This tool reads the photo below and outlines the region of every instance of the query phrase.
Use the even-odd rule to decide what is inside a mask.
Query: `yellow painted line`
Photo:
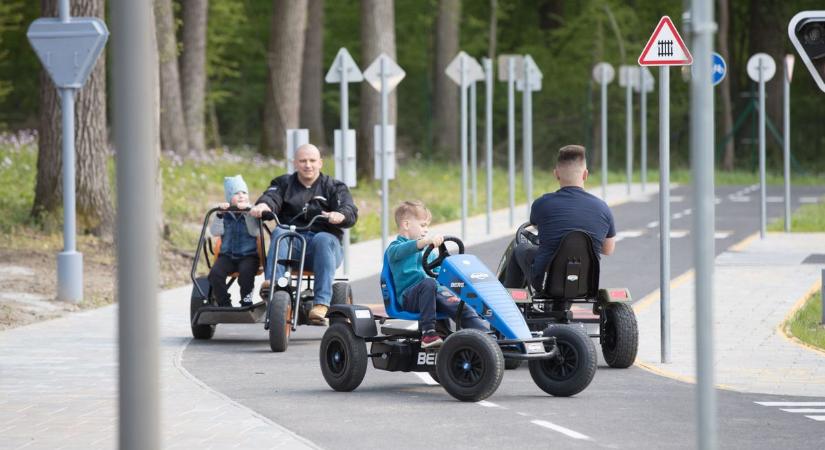
[[[741,241],[728,248],[727,252],[728,251],[733,251],[740,252],[744,250],[748,246],[759,237],[759,233],[755,232]]]
[[[821,355],[825,355],[825,350],[805,342],[799,339],[791,334],[788,323],[799,309],[803,307],[809,298],[817,292],[820,288],[820,282],[816,280],[804,295],[800,297],[791,309],[782,322],[778,325],[776,330],[778,335],[791,343]]]

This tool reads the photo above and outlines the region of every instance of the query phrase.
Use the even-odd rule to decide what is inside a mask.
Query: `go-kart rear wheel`
[[[632,308],[627,303],[610,303],[604,309],[602,314],[603,326],[603,331],[601,347],[604,358],[609,366],[615,368],[628,368],[634,363],[638,348],[638,329],[635,314]]]
[[[198,310],[202,307],[211,306],[206,297],[204,297],[198,289],[198,286],[193,286],[190,298],[190,321],[192,334],[195,339],[204,340],[210,339],[214,336],[216,325],[196,325],[192,323]],[[208,278],[204,276],[196,279],[196,282],[207,296],[209,295],[209,285]]]
[[[597,366],[597,360],[595,346],[588,336],[581,328],[567,325],[551,325],[544,332],[544,336],[552,336],[556,338],[556,344],[558,348],[558,356],[549,359],[529,361],[529,368],[531,376],[538,387],[550,395],[564,397],[575,395],[585,389],[591,382],[595,374]]]
[[[273,352],[283,352],[287,350],[291,331],[291,299],[289,294],[284,291],[275,291],[273,295],[271,303],[268,308],[269,320],[269,339],[270,347]]]
[[[329,386],[337,391],[349,392],[357,388],[362,382],[366,372],[368,358],[365,341],[355,335],[350,325],[343,321],[338,321],[331,324],[323,336],[320,347],[320,362],[322,373]]]
[[[345,304],[352,304],[352,300],[353,296],[351,287],[348,282],[335,282],[332,287],[332,294],[331,303],[332,305]]]
[[[440,380],[437,372],[437,368],[435,367],[430,367],[429,369],[428,367],[428,372],[431,377],[435,381],[440,384]]]
[[[436,364],[438,380],[448,393],[460,401],[476,402],[485,399],[494,393],[498,387],[502,379],[504,371],[504,358],[500,348],[495,341],[479,330],[471,329],[462,329],[448,336],[438,353]]]

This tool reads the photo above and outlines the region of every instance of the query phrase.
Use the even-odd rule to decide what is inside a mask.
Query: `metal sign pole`
[[[69,88],[60,88],[62,108],[62,151],[63,163],[62,168],[63,184],[64,234],[64,251],[58,255],[58,300],[75,303],[80,303],[83,297],[83,254],[76,251],[76,224],[75,161],[75,89]]]
[[[116,33],[113,42],[113,110],[114,140],[117,151],[117,227],[120,237],[117,247],[118,271],[119,405],[119,448],[124,450],[160,448],[159,345],[157,290],[158,283],[157,256],[158,247],[157,208],[157,157],[152,137],[158,134],[153,120],[153,96],[147,94],[158,91],[151,69],[152,41],[146,31],[153,29],[150,2],[119,1],[112,3],[111,18]]]
[[[784,228],[785,232],[791,232],[791,211],[790,150],[790,80],[791,74],[787,63],[783,65],[785,71],[783,97],[783,151],[784,173],[784,191],[785,215]]]
[[[713,89],[710,76],[705,75],[711,73],[711,56],[715,26],[713,19],[713,3],[709,0],[693,0],[691,9],[693,20],[692,32],[695,49],[695,73],[704,75],[691,77],[690,130],[691,164],[694,195],[694,251],[696,319],[697,404],[697,426],[698,448],[703,449],[715,449],[717,445],[717,423],[716,398],[714,388],[713,310],[714,288],[714,237],[715,215],[714,170],[714,116]]]
[[[477,95],[477,84],[474,80],[470,85],[469,128],[470,126],[470,152],[472,203],[474,208],[477,206],[477,123],[477,105],[476,101]]]
[[[646,187],[647,169],[647,105],[645,76],[646,67],[639,68],[640,102],[640,146],[641,158],[640,163],[641,191],[645,192]]]
[[[387,76],[386,59],[382,58],[380,64],[381,88],[381,150],[380,161],[381,165],[382,207],[381,221],[382,239],[382,249],[386,249],[388,240],[389,214],[388,198],[389,196],[387,159],[388,154],[387,149],[388,108],[388,102],[389,88],[387,84]]]
[[[523,147],[524,177],[526,198],[527,216],[529,219],[532,200],[532,169],[533,167],[532,154],[532,92],[530,70],[529,65],[525,59],[524,68],[524,75],[523,84],[524,88],[523,95]]]
[[[660,180],[659,184],[660,198],[660,326],[661,352],[661,363],[669,363],[671,359],[670,301],[670,231],[669,156],[670,139],[669,118],[669,78],[670,66],[660,66],[659,95],[659,124]]]
[[[460,141],[461,151],[461,239],[466,240],[467,201],[467,120],[467,85],[466,80],[467,78],[465,58],[460,58],[460,89],[461,115],[460,119],[461,137]]]
[[[758,87],[759,91],[759,114],[758,118],[759,124],[759,163],[760,185],[760,238],[764,240],[766,233],[766,181],[765,158],[766,154],[765,147],[765,85],[763,64],[761,59],[759,59],[758,71],[759,75]]]
[[[485,73],[485,123],[486,145],[486,173],[487,177],[486,188],[486,200],[487,211],[486,232],[489,236],[491,232],[493,203],[492,199],[493,187],[493,76],[492,59],[487,58],[483,58],[483,65]]]
[[[632,171],[633,147],[633,104],[632,81],[632,74],[629,66],[625,66],[627,67],[626,73],[627,77],[626,92],[626,166],[627,188],[627,194],[631,195]]]
[[[607,82],[606,78],[603,78],[601,84],[601,152],[602,194],[602,198],[605,202],[607,199],[607,187],[608,167],[607,154],[608,156],[607,145],[608,128],[607,111]]]
[[[348,170],[348,136],[349,126],[348,103],[348,69],[342,59],[341,72],[340,94],[341,104],[341,116],[340,120],[341,132],[341,172],[344,184],[348,184],[349,177]],[[350,235],[350,230],[347,228],[343,230],[343,269],[345,277],[349,277]],[[382,244],[385,244],[386,237],[382,234]]]
[[[508,86],[508,173],[509,203],[510,209],[509,216],[510,228],[515,225],[514,213],[515,207],[515,62],[512,58],[508,58],[508,76],[507,80]]]

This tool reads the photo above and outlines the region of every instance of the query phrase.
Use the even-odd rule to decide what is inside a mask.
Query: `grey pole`
[[[523,149],[524,177],[527,212],[527,216],[529,219],[532,200],[532,171],[533,167],[532,154],[532,92],[530,84],[531,81],[529,67],[525,59],[524,68],[524,77],[523,84],[524,88],[523,95]]]
[[[633,98],[631,77],[630,70],[627,70],[626,99],[626,166],[627,188],[627,193],[629,196],[631,192],[632,174],[633,144]]]
[[[790,76],[787,64],[783,64],[785,72],[784,80],[783,117],[783,148],[784,170],[784,189],[785,211],[785,232],[791,232],[791,202],[790,145]]]
[[[156,187],[158,158],[154,138],[158,133],[153,118],[153,102],[157,89],[152,71],[152,40],[147,32],[153,28],[150,2],[128,1],[114,1],[111,8],[112,28],[118,32],[113,34],[113,118],[117,156],[117,222],[120,238],[117,244],[118,269],[119,395],[119,448],[124,450],[161,448],[160,436],[159,367],[159,340],[157,298],[158,275],[157,262],[158,250],[157,221],[159,192]]]
[[[697,444],[703,450],[717,448],[717,411],[714,384],[713,318],[714,250],[715,195],[714,188],[714,119],[713,88],[710,77],[705,74],[711,74],[711,56],[715,26],[713,19],[713,5],[711,0],[692,0],[694,60],[694,73],[704,75],[691,77],[690,145],[695,214],[693,218],[696,317],[697,405]]]
[[[821,276],[821,288],[820,292],[822,305],[822,315],[820,324],[825,326],[825,269],[822,269]]]
[[[466,70],[465,58],[460,58],[460,99],[461,115],[460,119],[461,137],[460,141],[461,149],[461,239],[466,240],[467,201],[467,106],[467,88],[466,81],[467,77]]]
[[[340,126],[341,126],[341,161],[342,165],[341,172],[344,184],[348,184],[348,174],[347,165],[348,159],[347,146],[349,126],[348,107],[348,89],[347,68],[342,58],[341,65],[341,83],[340,88],[341,110]],[[343,231],[343,268],[345,276],[349,276],[350,230],[346,227]],[[382,248],[386,248],[386,242],[385,225],[382,221]]]
[[[760,238],[764,240],[766,233],[766,195],[765,150],[765,84],[762,60],[760,57],[758,66],[759,78],[758,84],[759,88],[759,114],[758,118],[759,124],[759,163],[760,185]]]
[[[470,160],[472,201],[473,207],[477,207],[477,121],[477,104],[476,100],[477,96],[477,89],[475,81],[470,84],[469,128],[470,126]]]
[[[647,100],[646,95],[644,71],[648,69],[641,67],[639,71],[640,75],[640,135],[640,148],[641,156],[640,165],[641,189],[643,193],[646,188],[647,166]]]
[[[61,22],[66,22],[70,21],[70,4],[69,0],[59,0],[58,6],[59,12],[59,18]]]
[[[509,204],[510,208],[509,217],[510,227],[514,227],[515,191],[515,88],[514,84],[515,72],[515,63],[513,58],[508,58],[508,175],[509,197]]]
[[[482,62],[485,72],[485,121],[486,143],[486,170],[487,180],[486,184],[487,212],[486,231],[488,235],[491,233],[493,203],[492,199],[493,187],[493,91],[493,74],[492,59],[487,58],[483,58]]]
[[[659,187],[660,195],[659,199],[660,219],[660,328],[661,350],[661,363],[667,363],[671,361],[670,303],[670,230],[669,161],[670,134],[669,123],[669,66],[660,66],[659,95],[659,126],[660,178]]]
[[[607,157],[608,153],[607,148],[608,123],[607,116],[607,82],[603,77],[601,84],[601,156],[602,188],[602,198],[605,202],[607,199],[607,190],[608,164]]]
[[[386,58],[382,58],[380,63],[381,89],[381,149],[380,162],[381,166],[382,206],[382,221],[381,225],[382,235],[382,249],[386,249],[388,240],[388,225],[389,221],[388,206],[389,189],[388,184],[387,151],[388,106],[388,100],[389,90],[386,78],[387,73],[386,62]]]

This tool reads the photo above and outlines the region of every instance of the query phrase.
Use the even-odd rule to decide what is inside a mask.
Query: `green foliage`
[[[793,317],[785,325],[785,330],[802,341],[808,344],[819,348],[825,350],[825,326],[820,324],[822,317],[822,307],[821,292],[818,292],[809,298],[803,307],[795,313]]]
[[[16,145],[5,142],[0,142],[0,193],[0,212],[0,234],[13,233],[18,227],[26,225],[34,199],[35,181],[37,162],[36,144]],[[4,138],[1,134],[0,141]]]
[[[25,35],[28,24],[39,14],[38,2],[23,0],[3,0],[0,4],[0,129],[30,125],[36,114],[40,65],[34,52],[29,45]]]
[[[825,232],[825,203],[821,202],[820,203],[803,205],[791,216],[791,230],[794,232]],[[778,219],[769,225],[769,231],[784,231],[784,219]]]

